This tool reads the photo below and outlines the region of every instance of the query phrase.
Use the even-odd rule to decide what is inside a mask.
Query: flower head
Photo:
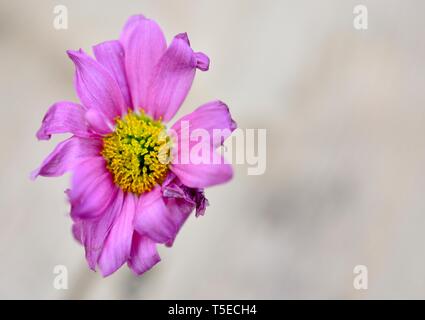
[[[65,101],[57,102],[50,107],[37,134],[38,139],[47,140],[55,133],[72,133],[71,137],[58,144],[54,150],[32,174],[33,179],[39,176],[59,176],[67,172],[72,173],[71,186],[66,192],[70,203],[74,237],[85,247],[87,263],[94,270],[99,269],[104,276],[110,275],[125,263],[137,274],[142,274],[161,260],[156,249],[158,244],[172,245],[178,232],[190,214],[196,209],[196,216],[203,215],[208,204],[203,188],[226,182],[232,178],[232,168],[216,150],[236,127],[225,104],[219,101],[206,103],[182,118],[168,129],[167,124],[177,112],[189,91],[197,69],[205,72],[209,67],[209,59],[205,54],[192,51],[186,34],[177,34],[167,48],[165,38],[160,28],[154,21],[139,15],[129,18],[118,40],[103,42],[93,47],[95,59],[81,51],[68,51],[68,55],[75,65],[75,88],[81,104]],[[212,138],[199,141],[193,141],[192,136],[198,129]]]

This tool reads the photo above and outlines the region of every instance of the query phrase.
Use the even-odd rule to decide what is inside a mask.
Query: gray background
[[[425,3],[421,1],[277,1],[222,0],[150,1],[24,1],[0,0],[0,120],[0,263],[0,298],[361,298],[425,298],[425,196],[425,93]],[[267,128],[267,172],[260,176],[247,176],[247,165],[236,166],[236,175],[231,183],[206,191],[211,204],[204,218],[189,218],[172,249],[161,248],[162,263],[138,279],[125,267],[107,279],[87,269],[82,248],[71,238],[68,208],[63,192],[70,178],[28,180],[29,174],[64,136],[54,137],[51,142],[36,142],[35,133],[47,108],[57,100],[77,100],[72,83],[74,68],[64,51],[68,49],[89,48],[95,43],[116,38],[127,17],[136,13],[143,13],[159,22],[169,40],[177,33],[187,31],[194,50],[205,51],[212,58],[211,71],[198,74],[189,96],[177,117],[189,112],[202,103],[217,98],[227,101],[240,128]],[[353,28],[353,6],[360,3],[367,4],[369,11],[369,30],[360,32]],[[353,267],[364,263],[369,269],[369,290],[360,292],[353,288]],[[60,31],[53,29],[53,7],[58,4],[67,5],[69,15],[69,29]],[[53,267],[58,264],[67,266],[69,273],[69,290],[59,291],[53,288]]]

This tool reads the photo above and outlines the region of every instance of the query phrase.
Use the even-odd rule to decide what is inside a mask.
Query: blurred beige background
[[[0,172],[0,298],[129,298],[134,299],[253,298],[425,298],[425,1],[338,1],[229,0],[133,1],[25,1],[0,0],[0,94],[1,99]],[[247,165],[236,166],[236,176],[231,183],[206,191],[211,204],[205,216],[198,219],[191,217],[171,249],[161,248],[162,263],[138,279],[125,267],[111,277],[104,279],[86,268],[83,250],[71,237],[67,203],[63,192],[70,178],[28,180],[29,174],[63,137],[55,137],[49,142],[36,142],[35,133],[47,108],[55,101],[66,99],[77,100],[72,83],[74,68],[64,51],[68,49],[90,49],[91,45],[117,37],[127,17],[136,13],[143,13],[159,22],[169,40],[178,32],[188,32],[193,48],[207,53],[212,61],[210,72],[198,73],[191,92],[178,116],[189,112],[202,103],[217,98],[227,101],[240,128],[267,128],[267,172],[260,176],[247,176]],[[369,8],[369,30],[359,31],[353,28],[353,6],[362,3]],[[359,264],[369,267],[369,290],[360,292],[353,288],[353,267]],[[53,286],[53,267],[59,264],[67,266],[69,273],[69,290],[57,291]],[[53,8],[59,4],[67,5],[69,30],[55,30]]]

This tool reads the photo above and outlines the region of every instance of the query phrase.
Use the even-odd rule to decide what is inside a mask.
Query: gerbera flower
[[[205,54],[192,51],[186,33],[176,35],[168,47],[164,35],[156,22],[140,15],[131,17],[126,23],[119,40],[103,42],[93,47],[95,59],[81,51],[67,51],[68,55],[75,65],[75,88],[81,104],[65,101],[54,103],[47,112],[37,133],[37,139],[47,140],[55,133],[72,133],[71,137],[58,144],[54,150],[32,174],[33,179],[39,176],[59,176],[67,172],[72,172],[71,187],[66,193],[71,205],[72,230],[75,237],[85,248],[86,258],[91,269],[99,269],[103,276],[110,275],[126,262],[136,274],[142,274],[160,261],[156,244],[171,246],[178,232],[192,211],[196,210],[196,216],[204,214],[208,202],[204,195],[204,188],[231,180],[233,173],[231,165],[225,162],[216,150],[236,127],[227,107],[223,102],[217,101],[206,103],[179,120],[168,130],[165,124],[173,118],[189,91],[197,69],[205,72],[209,67],[209,59]],[[212,151],[203,155],[201,161],[180,161],[190,158],[191,152],[200,146],[188,137],[196,130],[202,130],[213,137],[216,129],[224,130],[220,139],[203,140],[200,150]]]

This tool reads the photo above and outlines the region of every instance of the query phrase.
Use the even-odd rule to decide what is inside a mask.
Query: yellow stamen
[[[108,169],[112,174],[115,182],[123,191],[134,193],[138,195],[151,190],[156,185],[162,183],[165,178],[168,171],[168,165],[170,161],[170,139],[165,132],[165,127],[160,120],[156,121],[143,113],[139,115],[130,110],[128,114],[121,119],[117,117],[115,131],[107,135],[103,139],[103,149],[101,153],[106,160]]]

